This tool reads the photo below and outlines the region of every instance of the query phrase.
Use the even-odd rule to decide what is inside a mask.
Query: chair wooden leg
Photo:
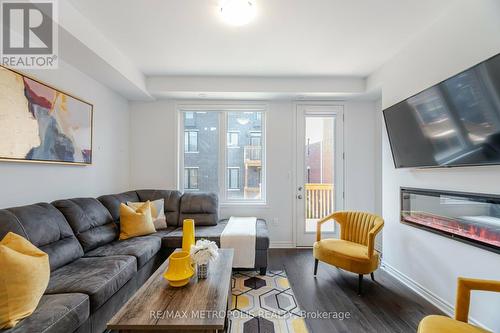
[[[314,268],[314,276],[318,275],[317,274],[318,262],[320,261],[317,259],[315,259]]]
[[[358,281],[358,295],[361,295],[362,294],[362,290],[363,276],[362,274],[359,274]]]
[[[372,281],[376,282],[375,281],[374,272],[371,272],[370,274]]]

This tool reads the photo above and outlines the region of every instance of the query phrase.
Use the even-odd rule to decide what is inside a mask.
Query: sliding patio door
[[[336,105],[297,105],[296,134],[296,193],[295,197],[296,217],[296,246],[312,246],[316,238],[316,229],[317,221],[337,210],[343,209],[344,203],[344,171],[343,130],[343,107]],[[334,222],[329,222],[321,226],[325,236],[330,237],[335,236],[337,229]]]

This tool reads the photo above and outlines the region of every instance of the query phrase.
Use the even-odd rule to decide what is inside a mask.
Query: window
[[[229,167],[228,170],[228,189],[231,190],[239,190],[239,174],[240,170],[239,167]]]
[[[187,173],[179,179],[180,187],[186,189],[196,189],[200,191],[218,193],[222,203],[261,203],[265,201],[265,190],[264,127],[263,107],[255,108],[258,110],[241,111],[217,109],[207,106],[206,110],[197,106],[195,111],[186,107],[181,109],[181,131],[185,133],[180,147],[184,146],[184,152],[180,157],[181,168],[187,169],[196,168],[196,175]],[[190,119],[196,119],[194,127],[189,124]],[[195,150],[198,154],[192,154]],[[191,180],[196,177],[196,181]],[[197,187],[192,187],[194,183]]]
[[[260,136],[254,136],[250,137],[250,146],[259,146],[261,145]]]
[[[195,112],[186,112],[185,115],[185,126],[188,127],[196,127]]]
[[[227,143],[228,147],[238,147],[239,143],[239,132],[228,132],[227,135]]]
[[[260,127],[262,122],[261,123],[262,117],[262,113],[255,113],[254,116],[255,118],[254,127]]]
[[[190,190],[194,189],[198,189],[198,168],[190,167],[188,167],[184,169],[184,188]]]
[[[260,133],[256,134],[257,133],[251,133],[250,140],[250,145],[253,146],[261,146],[261,137]]]
[[[184,112],[183,116],[184,136],[184,141],[181,145],[185,146],[181,168],[197,168],[197,189],[201,191],[219,193],[219,187],[218,179],[219,167],[219,116],[217,112]],[[185,123],[187,114],[194,113],[193,117],[196,118],[196,128],[188,127]],[[188,188],[186,184],[186,178],[182,179],[185,184],[179,188]]]
[[[185,131],[184,147],[184,151],[190,153],[194,152],[198,152],[198,132],[196,131]]]

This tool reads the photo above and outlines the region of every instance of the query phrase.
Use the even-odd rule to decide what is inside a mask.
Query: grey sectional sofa
[[[106,195],[96,198],[79,198],[60,200],[50,203],[42,203],[0,210],[0,240],[10,231],[21,235],[49,255],[51,274],[49,285],[35,312],[12,329],[0,331],[4,333],[66,332],[103,332],[108,321],[151,275],[174,249],[181,246],[182,234],[182,221],[187,218],[195,218],[196,238],[206,238],[218,242],[228,220],[218,221],[218,199],[216,195],[204,193],[181,193],[177,191],[161,190],[137,190],[118,194]],[[118,241],[119,229],[119,207],[122,202],[154,200],[164,198],[168,228],[151,235]],[[268,231],[264,220],[258,220],[257,229],[255,268],[265,274],[269,244]]]

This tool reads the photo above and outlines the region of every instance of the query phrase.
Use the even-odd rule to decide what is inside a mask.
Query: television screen
[[[499,54],[434,86],[427,89],[395,105],[384,110],[384,117],[396,168],[419,167],[439,167],[500,164],[500,54]]]

